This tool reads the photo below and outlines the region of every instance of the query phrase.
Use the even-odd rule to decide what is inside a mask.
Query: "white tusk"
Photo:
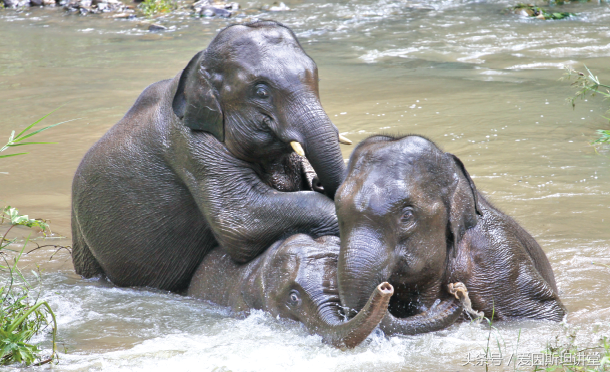
[[[339,141],[341,144],[348,145],[352,145],[352,141],[345,137],[339,134]]]
[[[301,145],[298,141],[291,141],[290,144],[294,151],[299,155],[303,157],[305,157],[305,154],[303,149]]]

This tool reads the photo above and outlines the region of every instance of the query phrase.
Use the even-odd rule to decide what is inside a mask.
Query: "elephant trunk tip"
[[[336,331],[331,338],[326,341],[337,347],[342,348],[353,348],[360,344],[378,325],[387,312],[388,305],[391,297],[394,293],[394,289],[392,285],[387,282],[383,282],[376,287],[364,308],[353,318],[349,321],[335,328]]]
[[[392,296],[394,292],[394,289],[392,285],[387,282],[383,282],[377,286],[377,291],[384,297],[388,297],[388,298]]]

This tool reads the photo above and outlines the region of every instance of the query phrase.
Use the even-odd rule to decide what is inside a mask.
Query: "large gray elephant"
[[[87,277],[103,274],[118,286],[147,286],[170,290],[186,288],[197,265],[212,247],[221,245],[236,262],[248,262],[278,239],[303,231],[314,236],[338,235],[337,220],[332,199],[344,176],[345,167],[339,147],[340,135],[324,111],[319,99],[317,66],[304,51],[292,31],[283,25],[268,20],[246,24],[230,26],[221,31],[204,51],[199,52],[175,78],[158,82],[146,88],[126,115],[88,151],[77,170],[73,181],[72,208],[73,262],[77,273]],[[307,158],[315,171],[326,195],[307,190],[302,164],[294,150]]]
[[[338,191],[335,199],[340,228],[341,246],[338,267],[338,280],[342,305],[357,311],[363,307],[376,283],[387,281],[395,287],[395,294],[390,302],[389,314],[379,325],[388,334],[411,334],[441,329],[455,321],[461,312],[458,301],[448,293],[447,284],[462,281],[468,290],[473,308],[497,319],[529,318],[561,321],[566,311],[559,298],[554,276],[549,261],[536,241],[512,219],[490,204],[478,191],[461,161],[454,155],[442,152],[433,142],[418,136],[393,137],[389,136],[373,136],[362,142],[351,155],[346,178]]]
[[[256,309],[267,311],[275,317],[281,317],[303,322],[311,333],[322,335],[324,342],[340,347],[354,347],[361,343],[376,327],[387,312],[388,303],[394,289],[387,283],[377,284],[368,296],[368,300],[359,313],[348,322],[342,317],[336,277],[339,248],[339,238],[332,236],[321,237],[315,240],[307,235],[299,234],[275,243],[262,254],[247,264],[237,264],[226,250],[220,247],[208,253],[193,276],[188,291],[188,295],[199,298],[224,306],[229,306],[233,313],[247,313],[251,310]]]

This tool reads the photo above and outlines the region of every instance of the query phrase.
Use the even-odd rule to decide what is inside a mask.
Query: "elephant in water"
[[[277,317],[287,318],[303,322],[310,332],[321,335],[324,342],[340,347],[354,347],[361,343],[376,327],[387,312],[388,303],[394,289],[387,283],[373,285],[367,301],[360,312],[348,322],[342,316],[336,278],[339,249],[339,238],[332,236],[321,237],[315,240],[307,235],[299,234],[277,242],[255,259],[247,264],[237,264],[230,256],[224,248],[218,247],[207,254],[196,271],[188,289],[188,295],[206,300],[224,306],[230,306],[234,313],[247,312],[252,309],[262,309]]]
[[[126,115],[101,138],[86,154],[75,174],[72,190],[72,215],[73,261],[76,272],[86,277],[103,274],[118,286],[148,286],[168,290],[179,290],[187,287],[196,267],[211,248],[220,245],[236,262],[247,263],[278,239],[302,232],[315,236],[338,235],[338,223],[332,198],[346,173],[338,141],[350,142],[341,136],[324,111],[319,100],[317,65],[304,51],[291,30],[276,22],[262,21],[224,28],[211,42],[208,48],[195,55],[182,72],[172,79],[158,82],[146,88]],[[317,174],[323,194],[312,191],[307,185],[300,156],[305,156]]]
[[[433,142],[418,136],[395,137],[378,135],[366,139],[354,151],[349,160],[347,177],[338,190],[335,200],[340,229],[341,243],[338,265],[338,283],[342,305],[356,311],[362,309],[376,283],[387,281],[395,287],[395,293],[390,302],[389,313],[379,326],[388,334],[412,334],[437,330],[446,327],[458,318],[462,309],[458,301],[448,293],[448,283],[461,281],[468,290],[473,308],[497,319],[529,318],[561,321],[566,311],[559,297],[552,269],[546,256],[533,237],[509,217],[490,204],[478,191],[461,161],[454,155],[442,152]]]

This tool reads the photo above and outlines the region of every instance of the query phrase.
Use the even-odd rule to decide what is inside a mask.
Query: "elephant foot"
[[[448,289],[449,293],[453,295],[457,299],[460,301],[465,311],[472,316],[473,316],[478,320],[482,319],[485,313],[476,311],[472,307],[471,301],[468,295],[468,291],[465,285],[461,282],[457,282],[455,283],[448,283]]]

